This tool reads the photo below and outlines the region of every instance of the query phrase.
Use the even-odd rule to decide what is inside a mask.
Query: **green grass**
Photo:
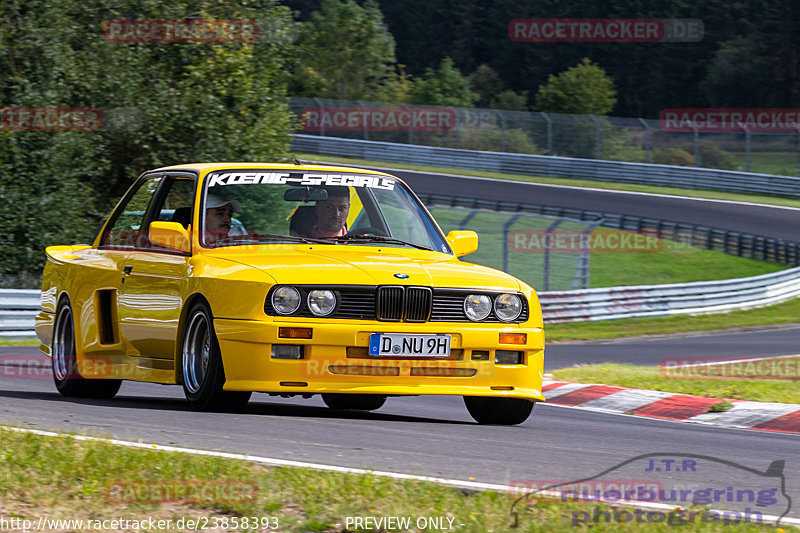
[[[751,167],[750,172],[767,174],[793,176],[798,176],[798,157],[797,153],[776,152],[751,152]],[[739,171],[746,171],[746,153],[742,152],[729,152],[729,154],[736,164]]]
[[[37,338],[33,337],[24,337],[22,338],[0,338],[0,346],[39,346],[40,342]]]
[[[475,176],[535,183],[550,184],[612,190],[618,190],[670,195],[676,195],[697,198],[749,202],[781,206],[800,207],[800,199],[788,198],[778,196],[746,194],[672,187],[656,186],[565,178],[557,178],[514,174],[453,168],[375,161],[314,154],[298,154],[295,156],[306,162],[316,162],[339,163],[351,165],[416,170],[425,172],[446,173],[469,176]]]
[[[778,271],[786,269],[787,265],[739,257],[712,250],[704,250],[664,239],[662,250],[651,253],[592,253],[590,257],[590,287],[600,287],[691,282],[746,277]]]
[[[610,339],[646,335],[673,335],[688,332],[703,332],[718,330],[741,331],[741,328],[754,327],[765,327],[775,325],[800,323],[800,298],[778,304],[754,309],[693,316],[678,316],[654,318],[639,318],[586,322],[545,324],[546,342],[562,342]]]
[[[194,518],[277,517],[279,531],[345,532],[346,517],[443,517],[453,518],[454,531],[469,533],[576,531],[610,532],[640,530],[658,532],[674,531],[674,527],[665,524],[605,523],[571,526],[572,512],[613,511],[609,505],[568,502],[541,501],[519,506],[519,528],[511,529],[512,495],[490,492],[469,493],[427,482],[398,480],[375,476],[323,472],[299,468],[269,468],[242,461],[177,453],[116,447],[104,442],[80,442],[67,437],[50,437],[0,430],[0,492],[4,517],[37,521],[41,515],[54,519],[167,519]],[[258,486],[257,500],[244,503],[175,503],[165,504],[137,503],[119,504],[107,498],[109,484],[129,481],[148,482],[199,481],[254,483]],[[751,524],[723,524],[691,524],[691,531],[715,532],[765,531],[764,527]]]
[[[685,379],[679,376],[687,375],[691,370],[685,374],[676,369],[665,370],[661,368],[605,363],[553,371],[554,380],[584,383],[599,383],[633,388],[653,390],[715,398],[800,404],[800,391],[796,374],[792,379],[695,378]],[[714,411],[723,411],[727,405],[721,401]],[[795,361],[793,368],[797,368]]]

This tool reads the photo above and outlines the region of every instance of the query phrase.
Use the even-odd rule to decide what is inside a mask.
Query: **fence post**
[[[647,164],[651,163],[652,139],[652,131],[649,125],[646,120],[640,117],[639,120],[646,130],[645,137],[645,150],[646,154],[645,161]]]
[[[506,152],[506,120],[502,112],[498,110],[494,110],[500,119],[501,127],[501,142],[502,152]]]
[[[449,109],[453,112],[456,119],[456,124],[455,124],[457,139],[457,146],[459,149],[462,148],[462,136],[461,125],[459,119],[459,115],[455,108],[449,105]]]
[[[522,213],[518,213],[511,217],[503,226],[503,250],[502,263],[503,265],[502,270],[507,273],[509,273],[509,250],[508,239],[510,228],[522,215]]]
[[[700,167],[702,163],[701,158],[699,146],[699,131],[695,123],[692,123],[693,135],[694,151],[695,167]]]
[[[409,110],[409,106],[406,104],[401,104],[404,110],[408,111],[410,118],[409,122],[408,135],[408,144],[414,144],[413,127],[413,112]]]
[[[546,121],[546,135],[547,151],[547,155],[553,156],[553,146],[552,142],[553,138],[552,131],[552,121],[550,117],[544,112],[539,112]],[[799,149],[798,156],[800,161],[800,141],[798,143]],[[800,128],[799,131],[799,136],[800,134]]]
[[[359,100],[357,102],[365,112],[363,118],[364,122],[363,127],[363,134],[364,140],[369,140],[369,129],[367,109],[363,101]]]
[[[601,159],[601,146],[600,129],[600,125],[598,120],[596,116],[590,113],[590,117],[595,124],[595,159]]]
[[[544,241],[544,249],[545,247],[543,262],[544,291],[548,291],[550,285],[549,281],[550,273],[550,249],[547,245],[547,239],[557,227],[561,224],[562,220],[556,220],[549,226],[545,232]]]
[[[320,136],[324,136],[325,132],[322,118],[324,114],[324,105],[319,97],[314,97],[313,99],[317,104],[320,110],[319,133]]]
[[[740,122],[738,125],[742,128],[745,133],[746,149],[746,172],[751,172],[751,133],[745,125]]]

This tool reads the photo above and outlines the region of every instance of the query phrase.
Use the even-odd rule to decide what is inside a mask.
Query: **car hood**
[[[479,287],[491,289],[520,291],[521,285],[516,278],[500,271],[479,265],[463,262],[448,254],[404,248],[343,245],[335,246],[320,245],[316,246],[297,246],[290,250],[239,251],[229,248],[212,252],[207,255],[232,261],[258,269],[266,273],[279,284],[366,285],[412,285],[442,287]]]

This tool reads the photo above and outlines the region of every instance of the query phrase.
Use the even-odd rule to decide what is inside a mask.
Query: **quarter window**
[[[148,209],[157,188],[163,178],[160,177],[144,181],[123,207],[121,212],[110,229],[107,229],[101,241],[101,246],[113,248],[140,248],[148,246],[147,235],[141,231]]]

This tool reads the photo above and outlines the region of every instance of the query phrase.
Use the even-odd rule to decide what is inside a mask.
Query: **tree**
[[[517,111],[528,111],[528,92],[524,91],[520,94],[510,90],[505,90],[492,99],[489,106],[494,109]]]
[[[212,0],[189,0],[173,5],[147,0],[137,3],[138,19],[185,19],[190,12],[197,19],[254,19],[260,27],[255,42],[213,44],[108,42],[103,33],[102,22],[130,18],[128,10],[101,0],[6,0],[0,4],[0,18],[4,25],[0,37],[0,107],[88,107],[102,110],[102,128],[96,131],[14,131],[0,128],[0,227],[0,274],[39,271],[44,261],[44,246],[91,241],[100,221],[140,172],[151,168],[189,161],[286,160],[293,120],[285,100],[289,66],[292,60],[293,23],[289,10],[269,0],[256,1],[249,7]]]
[[[482,64],[469,76],[470,88],[473,92],[477,93],[480,97],[477,103],[478,107],[489,107],[491,101],[497,97],[504,89],[504,85],[497,72],[491,67],[486,64]]]
[[[374,100],[379,102],[398,103],[405,103],[410,102],[414,85],[412,77],[406,73],[404,65],[396,65],[395,68],[391,69],[380,83],[374,94]]]
[[[291,90],[293,95],[355,100],[362,99],[371,99],[383,80],[389,75],[395,62],[395,43],[384,22],[380,9],[374,0],[367,0],[362,7],[353,0],[323,0],[319,10],[312,13],[310,22],[304,24],[300,40],[300,59]]]
[[[588,58],[584,58],[579,64],[556,76],[550,76],[547,83],[539,87],[536,99],[537,110],[544,112],[570,114],[584,114],[605,115],[612,110],[616,102],[616,93],[613,80],[607,76],[604,70],[591,62]]]
[[[771,85],[763,82],[770,77],[771,67],[769,63],[769,57],[761,53],[759,44],[756,39],[739,37],[734,40],[722,43],[710,66],[706,77],[701,86],[707,96],[708,102],[715,107],[744,107],[753,106],[753,102],[764,102],[771,92]]]
[[[464,107],[473,107],[479,98],[477,94],[470,90],[469,79],[456,68],[451,58],[445,56],[438,69],[426,69],[424,76],[415,80],[412,96],[412,103],[416,104]]]

